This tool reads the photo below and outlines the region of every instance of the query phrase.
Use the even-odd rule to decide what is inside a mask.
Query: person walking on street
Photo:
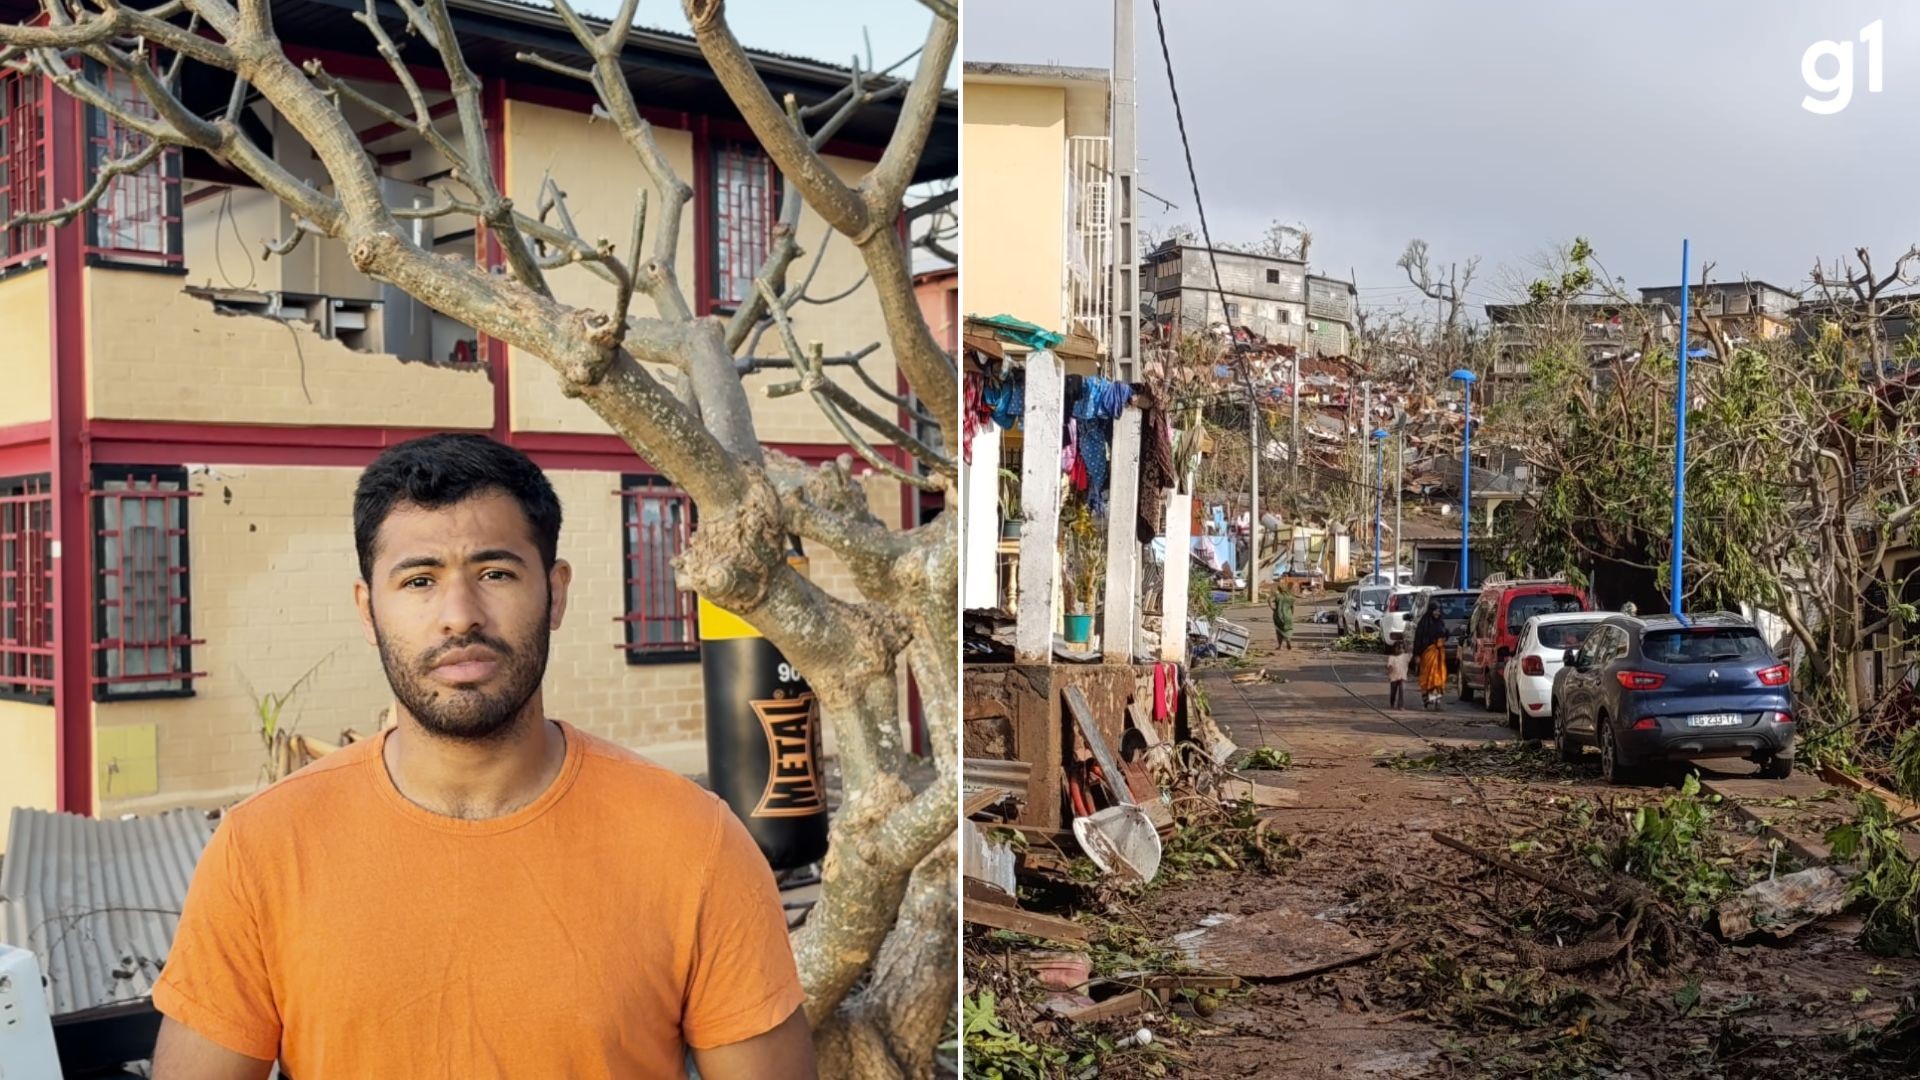
[[[1404,692],[1404,685],[1408,675],[1410,657],[1408,644],[1404,639],[1396,635],[1395,640],[1388,646],[1387,661],[1387,672],[1389,683],[1389,708],[1403,708]]]
[[[1436,711],[1441,703],[1447,679],[1446,652],[1446,626],[1437,604],[1429,604],[1415,631],[1413,646],[1413,654],[1419,665],[1420,687],[1425,708]]]
[[[1273,592],[1270,605],[1277,638],[1276,652],[1280,647],[1292,652],[1293,648],[1292,640],[1295,599],[1290,586],[1283,586]]]

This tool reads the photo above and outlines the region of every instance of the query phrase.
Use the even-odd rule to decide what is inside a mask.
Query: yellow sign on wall
[[[158,790],[157,765],[157,725],[150,724],[95,728],[96,788],[99,798],[127,798],[156,794]]]

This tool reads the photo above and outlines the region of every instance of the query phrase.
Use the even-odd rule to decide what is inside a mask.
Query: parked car
[[[1338,625],[1341,635],[1377,633],[1389,591],[1385,586],[1356,586],[1348,589],[1341,604]]]
[[[1386,601],[1385,609],[1380,621],[1380,631],[1386,640],[1391,641],[1400,636],[1405,636],[1410,640],[1415,621],[1415,612],[1424,596],[1433,590],[1429,588],[1401,586],[1390,589]]]
[[[1528,619],[1542,614],[1591,611],[1591,606],[1584,591],[1564,581],[1500,580],[1484,585],[1470,617],[1467,640],[1462,648],[1459,663],[1461,678],[1460,701],[1472,701],[1477,694],[1484,696],[1486,710],[1502,714],[1506,708],[1505,664],[1518,644],[1518,633]]]
[[[1611,615],[1601,622],[1578,648],[1567,652],[1552,689],[1556,742],[1562,761],[1576,762],[1588,744],[1599,747],[1604,777],[1611,783],[1630,783],[1645,764],[1664,761],[1738,757],[1758,762],[1761,776],[1780,780],[1791,775],[1795,726],[1788,665],[1778,660],[1756,627],[1739,615],[1722,613],[1688,617]]]
[[[1535,616],[1527,621],[1519,636],[1513,656],[1506,665],[1505,688],[1506,716],[1508,725],[1517,729],[1523,739],[1549,738],[1553,732],[1552,690],[1555,677],[1564,663],[1564,656],[1570,650],[1578,647],[1603,616],[1592,613],[1555,613]]]
[[[1470,616],[1479,596],[1476,590],[1431,590],[1416,605],[1411,625],[1417,627],[1419,621],[1424,618],[1427,606],[1437,604],[1447,632],[1447,646],[1446,655],[1449,672],[1458,672],[1460,644],[1466,635]]]
[[[1375,586],[1397,587],[1411,585],[1415,573],[1410,569],[1401,567],[1385,569],[1375,574],[1366,575],[1356,582],[1356,587]]]

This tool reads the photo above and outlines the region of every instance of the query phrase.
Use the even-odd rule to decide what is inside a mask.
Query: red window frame
[[[658,475],[624,475],[620,491],[624,567],[624,615],[617,618],[625,626],[622,647],[630,664],[692,661],[699,657],[699,644],[696,594],[678,588],[671,562],[685,549],[697,524],[697,509],[689,495]]]
[[[51,93],[44,77],[0,68],[0,224],[22,213],[44,210],[48,207],[52,156],[48,102]],[[48,238],[44,225],[24,224],[0,231],[0,271],[43,257]]]
[[[191,647],[205,643],[190,636],[188,500],[201,494],[187,489],[184,469],[127,470],[123,467],[96,469],[92,491],[96,576],[93,688],[95,701],[192,696],[194,680],[206,675],[191,669]]]
[[[780,176],[772,161],[757,144],[724,138],[711,143],[710,195],[711,251],[711,279],[706,283],[713,309],[729,310],[744,302],[771,249],[778,214],[781,186]]]
[[[0,697],[50,703],[54,692],[55,619],[52,570],[52,496],[49,476],[0,478]]]
[[[113,262],[183,267],[181,169],[179,149],[171,147],[141,171],[116,178],[87,217],[86,247],[90,257]],[[86,109],[88,185],[110,161],[140,153],[149,145],[148,137],[99,109]],[[117,70],[89,63],[89,71],[105,95],[136,115],[157,119],[158,113],[132,80]]]

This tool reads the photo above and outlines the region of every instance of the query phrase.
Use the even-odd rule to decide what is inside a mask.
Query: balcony
[[[1111,279],[1113,270],[1111,187],[1112,180],[1110,139],[1103,136],[1070,136],[1066,142],[1066,213],[1064,250],[1066,329],[1093,338],[1104,353],[1108,348],[1111,313]]]

